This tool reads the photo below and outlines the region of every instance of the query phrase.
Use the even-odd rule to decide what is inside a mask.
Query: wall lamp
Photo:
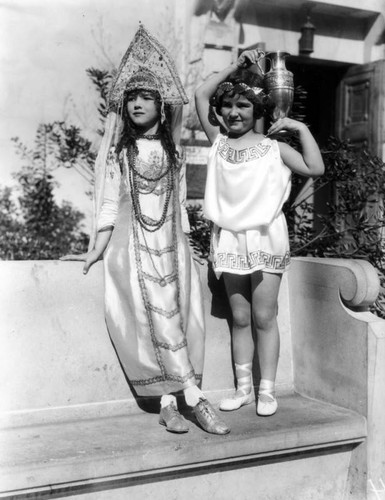
[[[302,54],[307,55],[311,54],[314,50],[314,37],[315,27],[310,20],[310,16],[307,16],[307,20],[305,24],[302,25],[301,30],[301,37],[299,41],[299,53]]]

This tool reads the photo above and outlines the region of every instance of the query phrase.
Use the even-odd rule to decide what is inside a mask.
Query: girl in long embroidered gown
[[[256,331],[257,347],[261,376],[256,413],[265,416],[276,413],[275,381],[279,355],[279,333],[277,323],[277,302],[282,273],[289,267],[290,255],[287,226],[282,207],[290,192],[292,171],[305,176],[313,177],[321,175],[324,170],[323,160],[316,142],[305,124],[286,117],[273,123],[265,136],[255,131],[256,120],[264,115],[270,100],[264,93],[262,75],[248,70],[252,65],[254,69],[260,57],[259,51],[244,51],[235,63],[207,79],[196,91],[196,107],[203,128],[212,145],[209,155],[204,207],[206,217],[214,223],[212,235],[212,257],[214,270],[218,278],[222,273],[233,317],[232,334],[232,346],[237,388],[233,396],[221,401],[220,410],[235,410],[254,401],[252,366],[254,355],[253,327]],[[302,155],[284,142],[277,142],[273,137],[283,130],[298,134],[302,149]],[[218,125],[224,130],[219,133]]]
[[[172,61],[163,47],[141,25],[123,60],[111,88],[109,101],[112,109],[106,124],[106,131],[97,161],[96,184],[96,233],[95,243],[87,254],[63,258],[85,261],[84,273],[103,256],[105,273],[105,313],[108,330],[124,370],[131,384],[139,396],[161,396],[161,408],[159,422],[172,432],[188,432],[187,422],[178,410],[174,393],[183,391],[187,405],[191,407],[201,427],[209,433],[226,434],[230,429],[218,416],[198,386],[201,381],[204,355],[204,318],[199,276],[191,255],[187,235],[189,227],[185,204],[185,166],[181,149],[175,145],[172,131],[178,109],[187,99]]]

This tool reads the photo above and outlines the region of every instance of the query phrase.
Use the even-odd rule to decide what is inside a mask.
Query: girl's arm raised
[[[203,129],[205,132],[210,142],[213,143],[218,133],[218,127],[211,124],[208,117],[209,115],[209,101],[216,91],[218,86],[228,78],[233,73],[240,68],[246,68],[257,63],[260,56],[259,52],[256,50],[249,50],[243,52],[239,57],[237,61],[228,66],[219,72],[213,74],[196,89],[195,96],[196,110]]]
[[[302,154],[287,144],[278,142],[282,159],[286,166],[294,172],[307,177],[318,177],[324,173],[324,164],[320,150],[313,136],[307,126],[303,123],[286,117],[278,120],[272,124],[268,131],[268,136],[272,136],[283,130],[297,132],[302,146]]]

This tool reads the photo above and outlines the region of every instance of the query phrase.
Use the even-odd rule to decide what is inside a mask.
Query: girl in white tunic
[[[323,174],[324,166],[319,149],[306,124],[287,118],[280,119],[271,125],[266,136],[255,131],[256,120],[262,117],[269,104],[269,99],[262,90],[262,76],[246,69],[258,62],[260,56],[258,51],[244,51],[236,62],[205,81],[196,91],[196,101],[197,111],[203,128],[212,145],[209,156],[204,205],[205,216],[214,223],[212,235],[212,253],[213,267],[217,277],[223,274],[233,318],[232,335],[232,344],[237,384],[237,389],[233,397],[223,400],[220,406],[221,410],[234,410],[253,401],[252,362],[254,355],[253,325],[256,331],[258,352],[261,375],[258,398],[257,413],[264,416],[276,413],[275,382],[279,353],[279,333],[277,323],[277,301],[282,274],[290,265],[290,256],[287,226],[282,207],[290,192],[292,171],[312,178]],[[283,130],[298,134],[302,149],[302,155],[285,143],[277,141],[271,138]],[[219,121],[214,119],[211,105],[222,119],[221,134],[218,129]]]

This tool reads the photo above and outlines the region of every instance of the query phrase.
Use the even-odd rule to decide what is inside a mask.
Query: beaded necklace
[[[138,221],[142,228],[150,232],[154,232],[162,227],[166,219],[172,193],[174,189],[174,169],[171,162],[167,158],[167,168],[158,176],[152,177],[148,177],[138,171],[136,167],[136,153],[134,148],[132,145],[127,151],[127,157],[129,166],[130,186],[131,197],[136,220]],[[157,220],[152,219],[142,213],[142,209],[140,203],[139,194],[138,177],[148,182],[157,182],[165,177],[167,175],[167,180],[166,195],[161,217]],[[162,159],[162,166],[164,163],[164,156]]]
[[[160,370],[160,374],[156,381],[172,381],[183,383],[196,374],[193,370],[182,378],[167,372],[166,366],[162,353],[164,349],[177,350],[188,347],[185,338],[178,345],[159,342],[157,334],[157,324],[154,320],[154,312],[171,319],[178,313],[181,332],[186,336],[185,323],[181,306],[181,295],[179,269],[179,261],[177,220],[179,198],[177,185],[174,184],[175,172],[171,161],[167,158],[167,166],[165,174],[151,178],[143,175],[136,169],[136,153],[133,145],[127,153],[129,165],[130,184],[133,209],[131,213],[134,242],[134,251],[139,287],[146,314],[150,336],[158,366]],[[167,187],[165,204],[162,211],[162,215],[159,221],[153,221],[156,225],[149,228],[147,221],[141,211],[138,186],[137,185],[139,178],[152,182],[160,179],[167,175]],[[172,264],[172,273],[163,276],[157,268],[148,245],[145,230],[153,232],[160,228],[165,223],[168,208],[171,202],[171,241],[168,241],[167,254],[171,254]],[[159,309],[152,303],[147,285],[146,280],[155,281],[163,288],[167,286],[175,287],[175,302],[171,301],[170,306],[167,310]],[[140,232],[147,255],[157,276],[152,276],[144,272],[142,258]],[[139,381],[133,385],[140,385],[146,382]],[[164,165],[164,156],[161,164]]]
[[[143,134],[140,134],[136,136],[136,139],[142,139],[155,140],[159,140],[160,138],[160,134],[151,134],[147,135]]]

